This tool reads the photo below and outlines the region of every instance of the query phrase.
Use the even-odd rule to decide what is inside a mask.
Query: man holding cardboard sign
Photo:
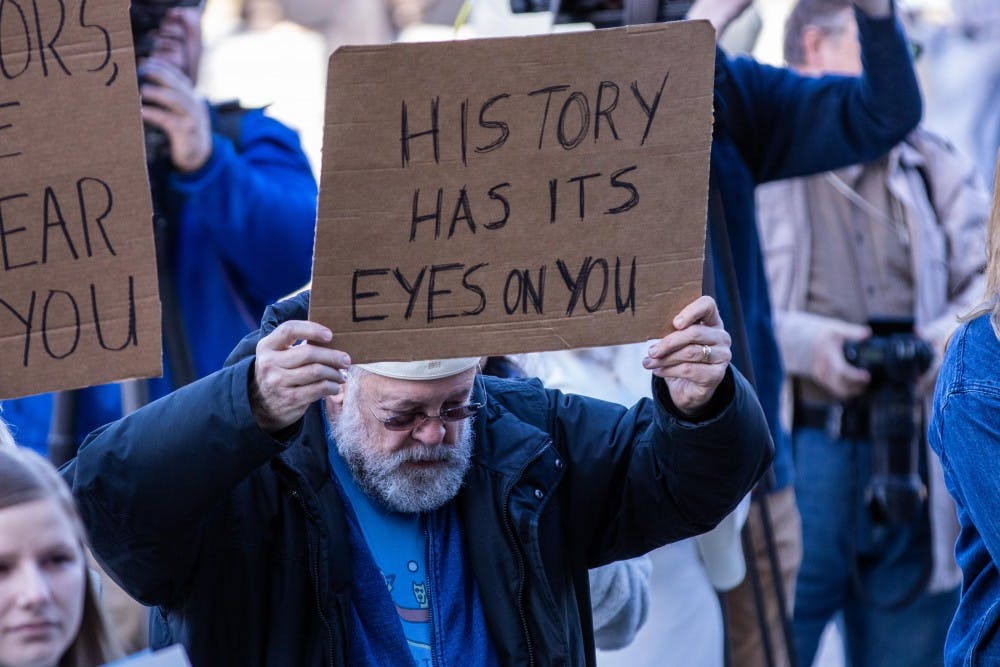
[[[770,462],[770,442],[762,412],[742,376],[729,369],[730,343],[712,299],[699,298],[711,121],[712,42],[707,24],[675,27],[461,44],[356,48],[333,57],[324,169],[324,199],[314,271],[315,294],[345,323],[308,322],[308,294],[272,306],[259,333],[245,339],[227,367],[93,434],[67,472],[90,524],[96,552],[128,591],[161,610],[154,618],[153,645],[183,641],[198,665],[437,664],[594,664],[587,570],[708,529],[733,507]],[[544,390],[538,383],[477,379],[475,360],[484,352],[650,338],[660,338],[642,365],[655,374],[653,398],[628,408]],[[554,65],[550,55],[564,47],[596,61]],[[486,81],[468,75],[491,64],[506,64],[504,76]],[[650,248],[669,234],[672,249]],[[680,169],[675,183],[656,174]],[[514,65],[531,62],[529,77]]]
[[[630,408],[544,389],[539,383],[479,377],[476,358],[350,365],[348,354],[326,347],[336,336],[324,326],[306,321],[307,293],[271,307],[259,333],[244,340],[227,367],[91,435],[66,475],[72,481],[98,556],[131,594],[160,608],[153,618],[152,644],[185,643],[195,665],[275,665],[502,664],[594,664],[587,569],[708,529],[733,508],[771,462],[771,445],[764,417],[746,381],[729,366],[729,340],[712,299],[701,296],[672,319],[673,332],[653,345],[643,365],[653,373],[654,398]]]

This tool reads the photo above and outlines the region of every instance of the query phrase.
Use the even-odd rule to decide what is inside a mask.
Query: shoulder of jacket
[[[935,152],[945,152],[951,154],[957,154],[958,150],[950,140],[921,126],[909,134],[903,142],[923,153],[930,151]]]

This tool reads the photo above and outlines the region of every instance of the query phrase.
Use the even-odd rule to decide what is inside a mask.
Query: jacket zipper
[[[437,654],[436,633],[433,610],[437,592],[435,587],[433,574],[436,564],[432,554],[431,541],[431,537],[429,525],[429,518],[425,513],[422,517],[425,540],[425,552],[427,561],[426,565],[429,613],[430,623],[430,642],[432,666],[440,664]]]
[[[524,556],[519,543],[516,539],[513,528],[510,521],[509,510],[510,497],[516,481],[520,479],[524,472],[534,459],[529,459],[521,468],[514,479],[504,492],[502,518],[504,527],[508,537],[514,547],[518,569],[518,585],[516,595],[516,602],[518,613],[525,639],[528,652],[528,666],[535,665],[534,652],[524,607],[524,584],[526,576],[526,568],[524,560]],[[545,446],[550,445],[549,440]]]
[[[322,608],[319,583],[318,562],[318,547],[310,557],[310,573],[316,607],[318,613],[326,631],[327,638],[328,662],[329,667],[335,667],[335,659],[334,648],[336,644],[334,631]],[[311,522],[316,523],[316,519],[310,511],[298,490],[292,490],[291,494],[301,507],[306,516]],[[310,540],[310,549],[313,549],[311,538]]]

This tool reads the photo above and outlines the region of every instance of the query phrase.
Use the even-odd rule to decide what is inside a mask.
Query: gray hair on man
[[[786,63],[792,66],[804,65],[805,57],[802,40],[806,28],[812,26],[828,34],[834,34],[844,29],[853,16],[849,11],[852,6],[850,0],[799,0],[792,9],[785,24],[783,54]]]

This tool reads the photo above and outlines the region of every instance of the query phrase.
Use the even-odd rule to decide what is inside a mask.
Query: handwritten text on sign
[[[711,27],[701,22],[567,35],[340,50],[331,61],[311,317],[335,330],[335,344],[358,360],[426,358],[552,349],[635,341],[660,335],[674,312],[700,292],[714,60]]]
[[[158,374],[160,369],[159,315],[150,204],[127,2],[102,0],[0,0],[0,368],[0,398]]]

